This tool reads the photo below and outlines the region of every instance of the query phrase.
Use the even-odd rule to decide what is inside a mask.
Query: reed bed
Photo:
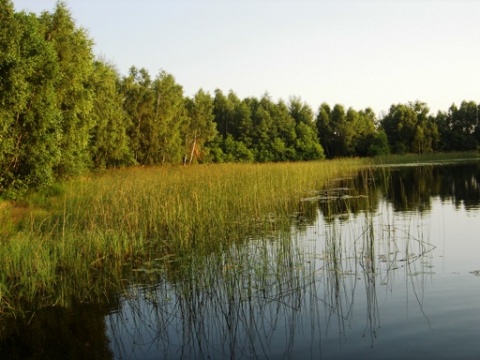
[[[365,314],[365,327],[357,327],[373,348],[381,323],[377,293],[387,288],[390,293],[398,277],[404,274],[405,283],[412,291],[419,302],[422,286],[420,278],[429,274],[426,256],[435,247],[423,238],[423,227],[415,213],[396,213],[391,204],[378,200],[373,194],[380,190],[382,182],[388,187],[390,183],[379,178],[378,185],[372,180],[374,173],[368,170],[358,172],[356,177],[339,179],[330,182],[320,195],[303,198],[304,210],[310,206],[323,213],[321,218],[316,210],[317,219],[307,226],[302,222],[295,222],[291,229],[272,228],[262,236],[243,244],[232,244],[225,251],[212,253],[206,256],[193,257],[174,272],[178,279],[171,279],[161,276],[155,281],[138,281],[121,297],[121,310],[106,319],[117,357],[124,357],[133,352],[163,354],[166,358],[181,354],[185,357],[208,358],[219,356],[223,358],[252,357],[275,357],[279,354],[288,354],[292,358],[298,349],[304,354],[306,341],[310,348],[318,346],[317,352],[323,351],[322,337],[337,337],[340,342],[346,341],[360,314]],[[156,268],[142,268],[139,273],[156,275]],[[348,188],[351,195],[342,195]],[[382,168],[382,179],[387,170]]]
[[[450,152],[444,153],[440,152],[421,154],[399,154],[380,156],[373,159],[373,162],[378,165],[391,165],[414,164],[442,163],[446,163],[479,160],[480,158],[480,151],[466,151],[464,152]]]
[[[201,165],[182,167],[131,168],[111,171],[73,180],[40,193],[32,194],[18,203],[3,203],[0,207],[0,261],[3,265],[0,271],[0,313],[22,314],[38,307],[55,305],[68,306],[76,302],[91,302],[108,297],[110,292],[126,286],[140,266],[154,263],[172,273],[182,265],[182,261],[190,261],[193,254],[200,255],[228,249],[236,243],[290,227],[291,215],[299,210],[299,199],[313,190],[321,188],[328,180],[349,175],[368,163],[357,159],[306,163]]]

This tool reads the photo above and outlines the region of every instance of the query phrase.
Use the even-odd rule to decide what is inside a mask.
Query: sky
[[[78,26],[85,28],[95,44],[94,51],[96,55],[114,64],[121,74],[127,75],[130,67],[146,68],[153,77],[163,70],[173,75],[187,96],[192,96],[201,88],[213,95],[215,89],[235,92],[241,99],[251,96],[259,98],[266,94],[274,101],[298,97],[316,111],[324,101],[332,106],[338,104],[360,110],[370,107],[380,116],[388,112],[391,105],[419,100],[426,103],[434,115],[438,110],[445,111],[454,103],[458,105],[464,100],[480,102],[480,1],[472,0],[65,0]],[[16,11],[54,11],[56,0],[13,0]]]

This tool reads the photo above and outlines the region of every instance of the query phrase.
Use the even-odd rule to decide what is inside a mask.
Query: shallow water
[[[231,359],[235,358],[350,359],[354,358],[391,359],[478,359],[480,355],[480,199],[480,164],[469,164],[378,169],[374,172],[332,182],[329,188],[309,194],[300,203],[298,214],[293,214],[290,233],[273,232],[266,238],[252,238],[222,254],[212,254],[207,258],[195,259],[175,277],[159,270],[151,270],[158,280],[156,286],[135,284],[109,304],[99,308],[78,306],[74,311],[39,314],[16,330],[0,344],[2,358],[178,359],[182,358]]]

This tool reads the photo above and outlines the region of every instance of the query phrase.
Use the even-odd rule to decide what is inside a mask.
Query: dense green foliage
[[[454,103],[447,112],[439,112],[435,120],[440,136],[439,149],[446,151],[460,151],[475,150],[479,148],[480,144],[480,128],[479,115],[480,105],[472,101],[463,101],[459,109]]]
[[[438,128],[433,118],[428,117],[428,109],[425,103],[416,102],[415,103],[392,105],[388,114],[382,121],[382,125],[388,137],[389,143],[394,153],[423,153],[433,151],[438,141]]]
[[[386,142],[381,130],[376,128],[376,118],[374,112],[369,108],[362,111],[357,111],[351,108],[346,111],[342,105],[335,105],[332,110],[328,104],[323,103],[320,107],[316,120],[316,125],[321,144],[324,146],[328,157],[365,156],[373,156],[388,153],[388,145]]]
[[[389,112],[380,120],[370,108],[359,111],[337,104],[332,107],[323,102],[316,113],[298,97],[275,102],[267,95],[240,99],[232,90],[226,95],[218,88],[213,95],[201,89],[192,97],[185,96],[182,87],[171,74],[163,71],[153,77],[144,69],[133,66],[127,76],[120,75],[113,65],[95,57],[92,50],[93,40],[89,38],[86,30],[76,25],[66,5],[60,1],[53,11],[39,14],[16,12],[10,0],[0,0],[0,196],[6,198],[20,197],[28,188],[48,186],[57,181],[93,170],[131,165],[188,164],[199,162],[270,162],[315,160],[324,158],[446,151],[476,150],[480,146],[479,107],[475,102],[463,102],[459,108],[453,104],[448,111],[431,115],[427,106],[421,102],[392,105]]]
[[[60,161],[60,139],[62,135],[60,131],[61,113],[56,103],[56,88],[55,83],[61,72],[54,47],[51,43],[44,41],[44,28],[37,17],[21,13],[15,13],[10,2],[2,1],[0,11],[1,28],[0,35],[0,194],[7,192],[9,196],[15,196],[23,189],[29,186],[35,186],[53,181],[54,175],[54,168]]]

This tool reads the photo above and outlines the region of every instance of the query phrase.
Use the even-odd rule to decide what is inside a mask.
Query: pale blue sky
[[[66,2],[78,24],[87,29],[95,42],[95,53],[114,63],[122,74],[127,74],[130,66],[145,67],[153,77],[162,69],[172,74],[189,97],[201,88],[212,93],[218,87],[226,93],[231,89],[241,98],[251,96],[260,97],[267,92],[274,101],[298,96],[316,111],[321,103],[339,104],[359,110],[370,106],[378,114],[388,111],[390,105],[418,100],[426,102],[432,111],[447,110],[454,101],[458,106],[462,100],[480,101],[480,0],[338,0],[324,1],[302,0],[71,0]],[[57,0],[13,0],[16,10],[42,11],[54,9]]]

